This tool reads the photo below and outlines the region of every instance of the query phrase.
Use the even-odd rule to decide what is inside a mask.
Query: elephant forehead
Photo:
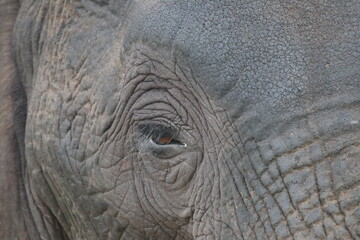
[[[140,39],[144,42],[154,41],[170,48],[180,50],[186,57],[187,64],[192,68],[196,81],[206,88],[211,97],[222,102],[225,107],[234,108],[234,103],[238,106],[236,115],[240,114],[251,106],[252,109],[285,109],[293,111],[300,101],[320,97],[319,91],[324,91],[330,94],[354,90],[359,79],[347,77],[359,67],[354,65],[358,57],[349,54],[356,42],[351,42],[351,37],[347,38],[343,34],[356,27],[351,23],[345,22],[340,8],[335,15],[331,10],[331,6],[324,5],[322,10],[316,10],[316,4],[305,6],[299,6],[270,1],[177,1],[167,0],[157,4],[153,1],[150,9],[140,7],[130,27],[131,31],[126,37],[125,44],[130,44]],[[339,87],[340,84],[348,86],[347,90]],[[344,61],[340,65],[339,56]],[[331,49],[342,49],[337,52]],[[326,93],[320,95],[327,97]]]
[[[248,3],[240,1],[228,1],[219,3],[211,1],[195,2],[188,1],[174,2],[168,1],[168,3],[153,7],[149,13],[145,12],[144,16],[136,21],[134,34],[132,38],[143,38],[176,48],[183,52],[191,66],[197,80],[217,99],[221,99],[225,102],[232,101],[235,97],[238,104],[248,105],[252,102],[272,104],[277,104],[281,101],[292,99],[304,88],[303,81],[304,73],[300,47],[292,37],[292,28],[275,23],[281,21],[281,14],[275,15],[272,11],[281,11],[280,6],[268,5],[264,2],[252,1]]]

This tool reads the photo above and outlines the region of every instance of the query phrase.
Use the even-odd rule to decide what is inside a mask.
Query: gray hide
[[[21,2],[0,0],[0,21],[1,45],[0,108],[0,239],[72,239],[118,239],[129,240],[156,239],[161,240],[260,239],[360,239],[360,0],[314,0],[310,1],[260,0],[147,0],[85,0],[25,0]]]

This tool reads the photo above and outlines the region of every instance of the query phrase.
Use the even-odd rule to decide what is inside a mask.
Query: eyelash
[[[185,147],[186,145],[178,139],[177,134],[178,136],[177,131],[171,127],[155,124],[157,125],[148,125],[140,126],[140,132],[148,139],[150,143],[155,145],[158,146],[181,146]]]
[[[145,123],[137,126],[137,132],[138,150],[140,154],[150,154],[159,159],[169,159],[174,157],[188,150],[188,144],[184,142],[184,138],[180,134],[179,130],[169,124],[159,123]],[[159,139],[163,137],[167,139]]]
[[[158,145],[164,146],[169,145],[175,145],[186,146],[186,144],[185,144],[180,141],[176,139],[176,137],[169,135],[159,135],[155,134],[157,135],[151,135],[149,139],[151,143]]]

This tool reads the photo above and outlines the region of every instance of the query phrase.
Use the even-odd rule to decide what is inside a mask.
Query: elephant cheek
[[[197,180],[197,186],[195,190],[195,202],[201,202],[196,208],[194,213],[193,236],[200,239],[204,236],[213,236],[217,239],[249,239],[296,238],[303,239],[308,237],[314,239],[326,237],[326,234],[339,236],[343,239],[350,239],[358,233],[359,217],[359,162],[360,150],[356,138],[351,138],[347,135],[328,140],[315,141],[308,145],[291,150],[280,155],[265,168],[265,143],[247,142],[244,149],[247,154],[241,154],[237,151],[215,154],[212,162],[205,159],[199,169],[202,173]],[[278,144],[274,141],[270,141],[273,145]]]
[[[196,170],[198,164],[196,159],[199,159],[201,154],[197,152],[191,152],[189,153],[181,154],[181,156],[176,157],[173,159],[154,159],[145,157],[142,161],[144,165],[144,171],[148,178],[150,178],[156,183],[165,191],[170,195],[176,196],[180,196],[186,190],[186,186],[191,182]]]
[[[194,152],[185,153],[170,159],[164,159],[154,158],[151,156],[142,156],[140,165],[142,166],[141,172],[135,176],[135,182],[138,194],[140,199],[145,199],[141,204],[146,213],[162,220],[158,222],[168,221],[167,225],[171,225],[175,229],[185,228],[183,226],[188,225],[193,213],[193,202],[192,198],[194,182],[196,177],[198,164],[202,154],[196,151]],[[166,219],[160,219],[164,216],[167,216]]]

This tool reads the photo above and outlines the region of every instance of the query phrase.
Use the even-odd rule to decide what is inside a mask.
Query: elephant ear
[[[24,114],[26,106],[25,96],[22,89],[22,86],[17,76],[17,72],[13,55],[12,44],[12,36],[13,28],[19,9],[19,2],[12,0],[0,0],[0,96],[0,195],[0,239],[29,239],[30,234],[26,231],[29,226],[25,217],[28,207],[27,207],[24,187],[22,175],[21,158],[21,152],[17,135],[18,128],[21,121],[15,122],[15,115],[19,112],[19,117]],[[25,115],[22,119],[25,120]]]

